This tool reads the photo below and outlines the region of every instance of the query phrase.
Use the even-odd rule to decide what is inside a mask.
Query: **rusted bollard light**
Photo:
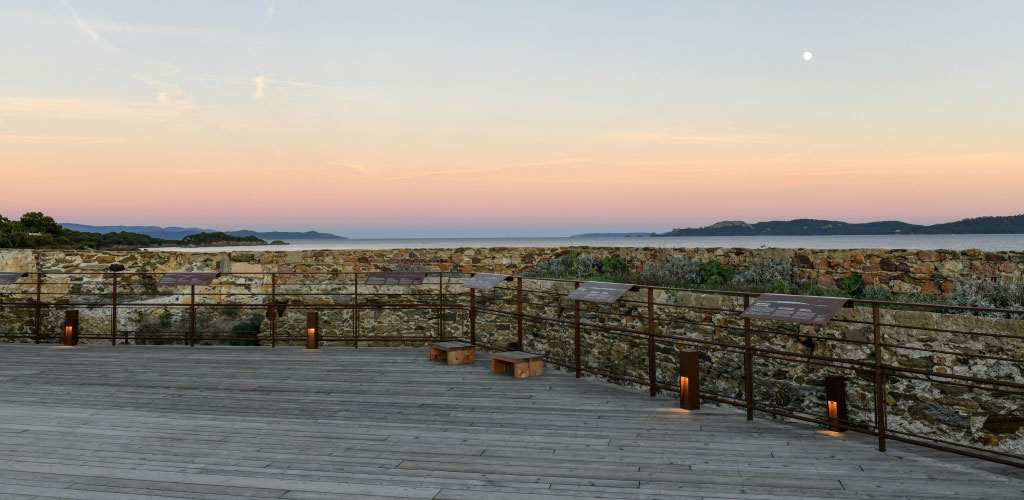
[[[829,430],[841,433],[844,429],[838,426],[841,423],[845,424],[848,418],[845,385],[845,378],[840,376],[825,376],[825,386],[828,420],[830,425]]]
[[[79,330],[79,312],[76,310],[65,310],[64,329],[64,334],[63,343],[65,347],[71,347],[78,344]]]
[[[314,350],[318,348],[318,341],[317,336],[319,332],[318,323],[318,312],[307,312],[307,350]]]
[[[680,409],[695,410],[700,408],[699,393],[700,382],[699,373],[699,353],[696,351],[680,351],[679,355],[680,377]]]

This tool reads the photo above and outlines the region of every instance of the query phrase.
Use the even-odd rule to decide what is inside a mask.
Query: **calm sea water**
[[[730,237],[615,237],[571,238],[561,237],[513,238],[424,238],[390,239],[304,240],[291,241],[285,246],[219,247],[193,248],[165,248],[156,250],[171,250],[205,252],[244,250],[292,251],[330,249],[396,249],[482,247],[552,247],[591,246],[681,248],[702,248],[717,247],[740,248],[772,248],[847,249],[853,248],[957,250],[976,249],[991,251],[1024,251],[1024,234],[1000,235],[888,235],[866,236],[783,236],[761,237],[734,236]]]

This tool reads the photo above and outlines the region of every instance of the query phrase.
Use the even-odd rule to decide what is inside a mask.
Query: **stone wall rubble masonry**
[[[160,273],[174,271],[217,271],[234,273],[352,271],[370,271],[415,266],[428,270],[452,272],[492,272],[516,274],[530,271],[540,261],[563,255],[573,250],[598,257],[616,256],[629,263],[633,271],[641,271],[646,266],[683,255],[704,262],[713,260],[731,268],[740,269],[759,259],[787,259],[800,269],[801,277],[827,287],[856,272],[863,277],[866,285],[884,287],[896,294],[927,294],[943,296],[955,290],[960,283],[979,279],[1013,282],[1024,280],[1024,252],[986,252],[980,251],[851,249],[847,250],[780,249],[599,247],[523,248],[497,247],[490,248],[359,250],[325,250],[261,252],[242,250],[214,253],[192,252],[118,252],[30,250],[0,250],[0,265],[3,269],[56,272],[67,271],[104,271],[113,263],[123,264],[127,271]]]
[[[82,334],[102,336],[109,333],[109,279],[103,276],[112,263],[124,264],[126,271],[147,273],[215,271],[227,273],[211,287],[200,287],[203,302],[233,307],[203,308],[199,321],[202,332],[251,326],[254,341],[268,346],[270,330],[266,306],[245,307],[255,293],[270,293],[270,272],[289,273],[278,276],[278,334],[302,337],[306,320],[301,306],[350,304],[352,286],[335,276],[302,273],[367,271],[416,268],[466,273],[475,271],[519,274],[531,270],[538,262],[575,251],[600,257],[616,255],[638,271],[656,262],[680,256],[741,268],[758,259],[781,258],[792,260],[805,278],[829,284],[858,271],[868,284],[887,287],[895,293],[947,294],[969,280],[1021,281],[1024,252],[869,250],[587,248],[568,248],[473,248],[443,249],[192,252],[129,252],[0,250],[0,271],[93,272],[91,276],[53,274],[46,278],[47,302],[79,301],[91,294],[98,307],[81,309]],[[1024,321],[886,308],[882,314],[883,330],[886,361],[897,366],[1024,383],[1020,360],[1024,358]],[[1024,456],[1024,398],[1016,392],[975,389],[949,381],[893,376],[889,378],[886,402],[891,428]],[[824,375],[846,376],[852,421],[873,423],[873,373],[862,366],[842,369],[794,357],[790,359],[757,357],[754,369],[756,401],[813,413],[822,409]],[[760,321],[754,344],[785,351],[873,362],[871,308],[844,309],[826,328]],[[660,334],[742,345],[742,321],[732,312],[741,309],[735,296],[658,290],[655,301],[680,307],[658,306],[655,326]],[[118,329],[131,341],[157,343],[187,328],[187,292],[159,291],[152,277],[121,275],[120,300],[145,303],[148,307],[118,309]],[[678,383],[678,349],[700,350],[706,391],[743,400],[744,377],[742,354],[664,339],[657,344],[658,380],[667,386]],[[646,340],[588,328],[582,339],[584,363],[633,379],[639,388],[647,377]],[[360,345],[401,345],[372,339],[391,335],[430,336],[436,334],[437,308],[413,309],[364,309],[360,314]],[[524,321],[524,349],[567,361],[573,358],[572,328],[562,324]],[[524,280],[528,301],[524,313],[572,321],[574,309],[561,298],[573,288],[571,283]],[[612,305],[584,304],[582,321],[643,331],[647,325],[645,297],[635,296],[636,304],[625,301]],[[480,313],[477,332],[480,341],[505,346],[517,339],[515,317]],[[363,304],[406,304],[436,301],[436,287],[412,289],[381,286],[376,296],[359,296]],[[35,321],[31,309],[0,306],[0,332],[30,332]],[[515,313],[513,281],[477,295],[480,307]],[[322,310],[320,328],[336,335],[353,330],[351,309]],[[468,338],[468,315],[463,308],[445,311],[446,336]],[[47,309],[42,316],[47,342],[57,342],[62,310]],[[9,301],[11,290],[34,291],[32,283],[0,288],[0,301]],[[936,332],[936,328],[983,334],[967,335]],[[315,292],[319,295],[289,297],[289,292]],[[466,305],[466,296],[457,296],[453,305]],[[914,348],[936,349],[949,354],[919,351]],[[985,354],[984,359],[955,353]],[[463,291],[452,285],[447,292]]]

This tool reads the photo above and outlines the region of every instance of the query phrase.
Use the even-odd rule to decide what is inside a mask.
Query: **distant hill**
[[[198,247],[207,246],[263,245],[268,243],[254,236],[239,237],[220,233],[202,233],[185,236],[179,240],[157,238],[144,234],[123,231],[99,233],[72,230],[57,224],[54,219],[40,212],[30,212],[25,214],[18,220],[12,220],[0,215],[0,248],[73,249],[131,250],[141,248],[176,246]]]
[[[928,234],[1015,234],[1024,233],[1024,214],[1014,216],[967,218],[959,221],[928,226]]]
[[[156,238],[172,240],[180,240],[189,235],[204,233],[223,233],[230,236],[244,237],[253,236],[265,240],[294,240],[317,239],[346,239],[345,237],[312,231],[302,232],[260,232],[248,230],[228,231],[220,231],[213,229],[174,227],[142,226],[98,226],[70,223],[60,223],[64,228],[76,231],[96,233],[123,232],[129,232],[143,234]]]
[[[635,232],[631,233],[588,233],[573,235],[569,237],[573,238],[603,237],[648,237],[653,235],[650,233],[644,233]]]
[[[1024,215],[998,217],[983,217],[932,225],[919,225],[896,221],[884,221],[865,223],[850,223],[835,221],[812,219],[760,222],[751,224],[741,221],[724,221],[708,226],[700,228],[674,229],[654,236],[755,236],[858,235],[925,234],[1024,234]]]

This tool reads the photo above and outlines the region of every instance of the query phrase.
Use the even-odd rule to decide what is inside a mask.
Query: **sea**
[[[1024,234],[972,234],[968,235],[861,235],[839,236],[731,236],[661,237],[525,237],[503,238],[423,238],[367,239],[291,240],[288,245],[272,245],[187,248],[166,247],[151,249],[161,251],[209,252],[228,251],[291,251],[314,250],[461,248],[482,247],[640,247],[669,248],[795,248],[818,249],[853,249],[858,248],[891,249],[960,250],[975,249],[987,251],[1024,251]]]

